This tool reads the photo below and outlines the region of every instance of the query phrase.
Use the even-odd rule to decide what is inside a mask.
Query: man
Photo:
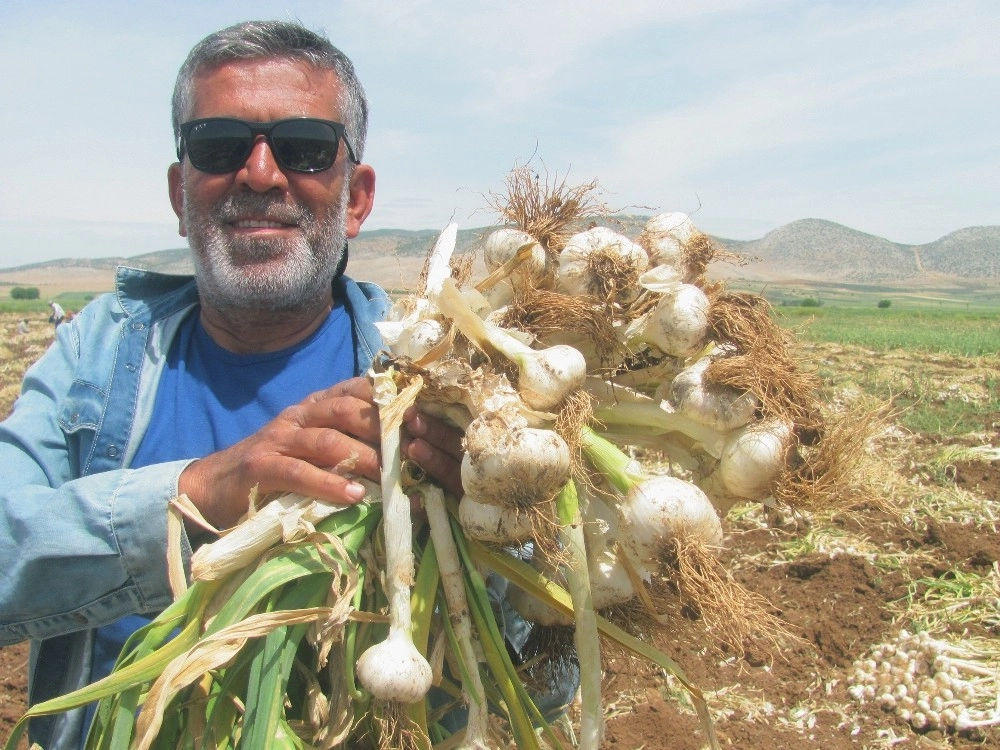
[[[51,310],[49,322],[53,323],[55,328],[58,328],[65,318],[65,312],[59,303],[53,301],[49,301],[48,304]]]
[[[374,204],[374,169],[362,163],[367,117],[366,99],[349,60],[325,39],[293,23],[243,23],[209,36],[195,47],[180,70],[172,104],[179,160],[168,169],[169,198],[193,252],[196,279],[119,269],[116,294],[103,296],[58,329],[55,344],[25,376],[22,394],[0,433],[0,645],[32,639],[30,701],[34,703],[68,692],[107,674],[127,634],[172,601],[165,567],[167,503],[184,492],[216,528],[230,527],[245,512],[250,489],[297,492],[340,503],[360,500],[363,487],[329,468],[349,460],[354,473],[378,480],[378,418],[364,374],[381,343],[373,324],[388,308],[383,291],[342,276],[347,239],[356,236]],[[458,494],[459,436],[432,419],[412,414],[404,453]],[[77,711],[32,722],[31,738],[49,750],[80,747],[90,718]],[[194,540],[183,539],[186,564]]]

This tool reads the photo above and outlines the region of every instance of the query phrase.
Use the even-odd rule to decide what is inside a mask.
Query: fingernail
[[[365,497],[367,490],[363,485],[355,482],[350,482],[345,487],[345,493],[351,500],[360,501]]]
[[[418,412],[408,419],[407,424],[407,429],[411,435],[419,437],[426,433],[426,422]]]
[[[408,457],[419,464],[432,458],[432,452],[430,446],[425,442],[421,440],[415,440],[408,445],[407,453]]]

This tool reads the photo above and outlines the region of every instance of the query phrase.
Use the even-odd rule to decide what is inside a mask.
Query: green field
[[[854,345],[880,351],[903,350],[910,352],[946,353],[958,356],[973,357],[1000,353],[1000,311],[969,311],[962,309],[940,309],[933,307],[891,307],[883,310],[873,306],[857,307],[824,306],[818,307],[775,307],[775,314],[782,325],[795,329],[808,340]]]
[[[895,310],[987,312],[1000,313],[1000,287],[995,283],[991,285],[975,285],[944,287],[936,289],[921,289],[909,291],[897,288],[844,284],[814,284],[799,286],[785,284],[777,285],[753,285],[746,282],[734,281],[726,285],[733,291],[746,291],[764,296],[776,307],[797,307],[806,299],[815,300],[821,307],[854,308],[876,308],[879,302],[885,300]]]
[[[47,316],[49,312],[48,302],[50,298],[32,300],[15,300],[8,297],[0,296],[0,313],[21,313],[34,318],[38,314]],[[68,312],[77,312],[89,302],[102,292],[65,292],[51,298],[58,303]]]

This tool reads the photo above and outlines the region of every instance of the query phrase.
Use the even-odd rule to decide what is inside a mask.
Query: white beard
[[[184,213],[200,296],[204,303],[220,311],[289,312],[314,306],[318,298],[329,297],[333,277],[343,254],[346,240],[345,223],[349,181],[345,179],[343,191],[325,223],[318,222],[312,212],[301,206],[290,206],[255,193],[232,194],[204,215],[191,205],[186,190],[184,196]],[[226,222],[248,215],[296,224],[300,230],[299,236],[287,240],[232,238],[222,230]]]

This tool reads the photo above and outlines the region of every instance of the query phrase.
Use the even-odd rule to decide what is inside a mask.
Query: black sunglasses
[[[178,160],[183,160],[185,152],[192,165],[200,171],[213,174],[235,172],[244,165],[253,148],[257,136],[264,135],[279,166],[290,171],[308,173],[318,172],[328,169],[335,163],[339,141],[343,140],[353,163],[360,163],[346,137],[345,126],[339,122],[310,118],[294,118],[262,123],[229,118],[216,117],[189,121],[181,125],[177,146]]]

